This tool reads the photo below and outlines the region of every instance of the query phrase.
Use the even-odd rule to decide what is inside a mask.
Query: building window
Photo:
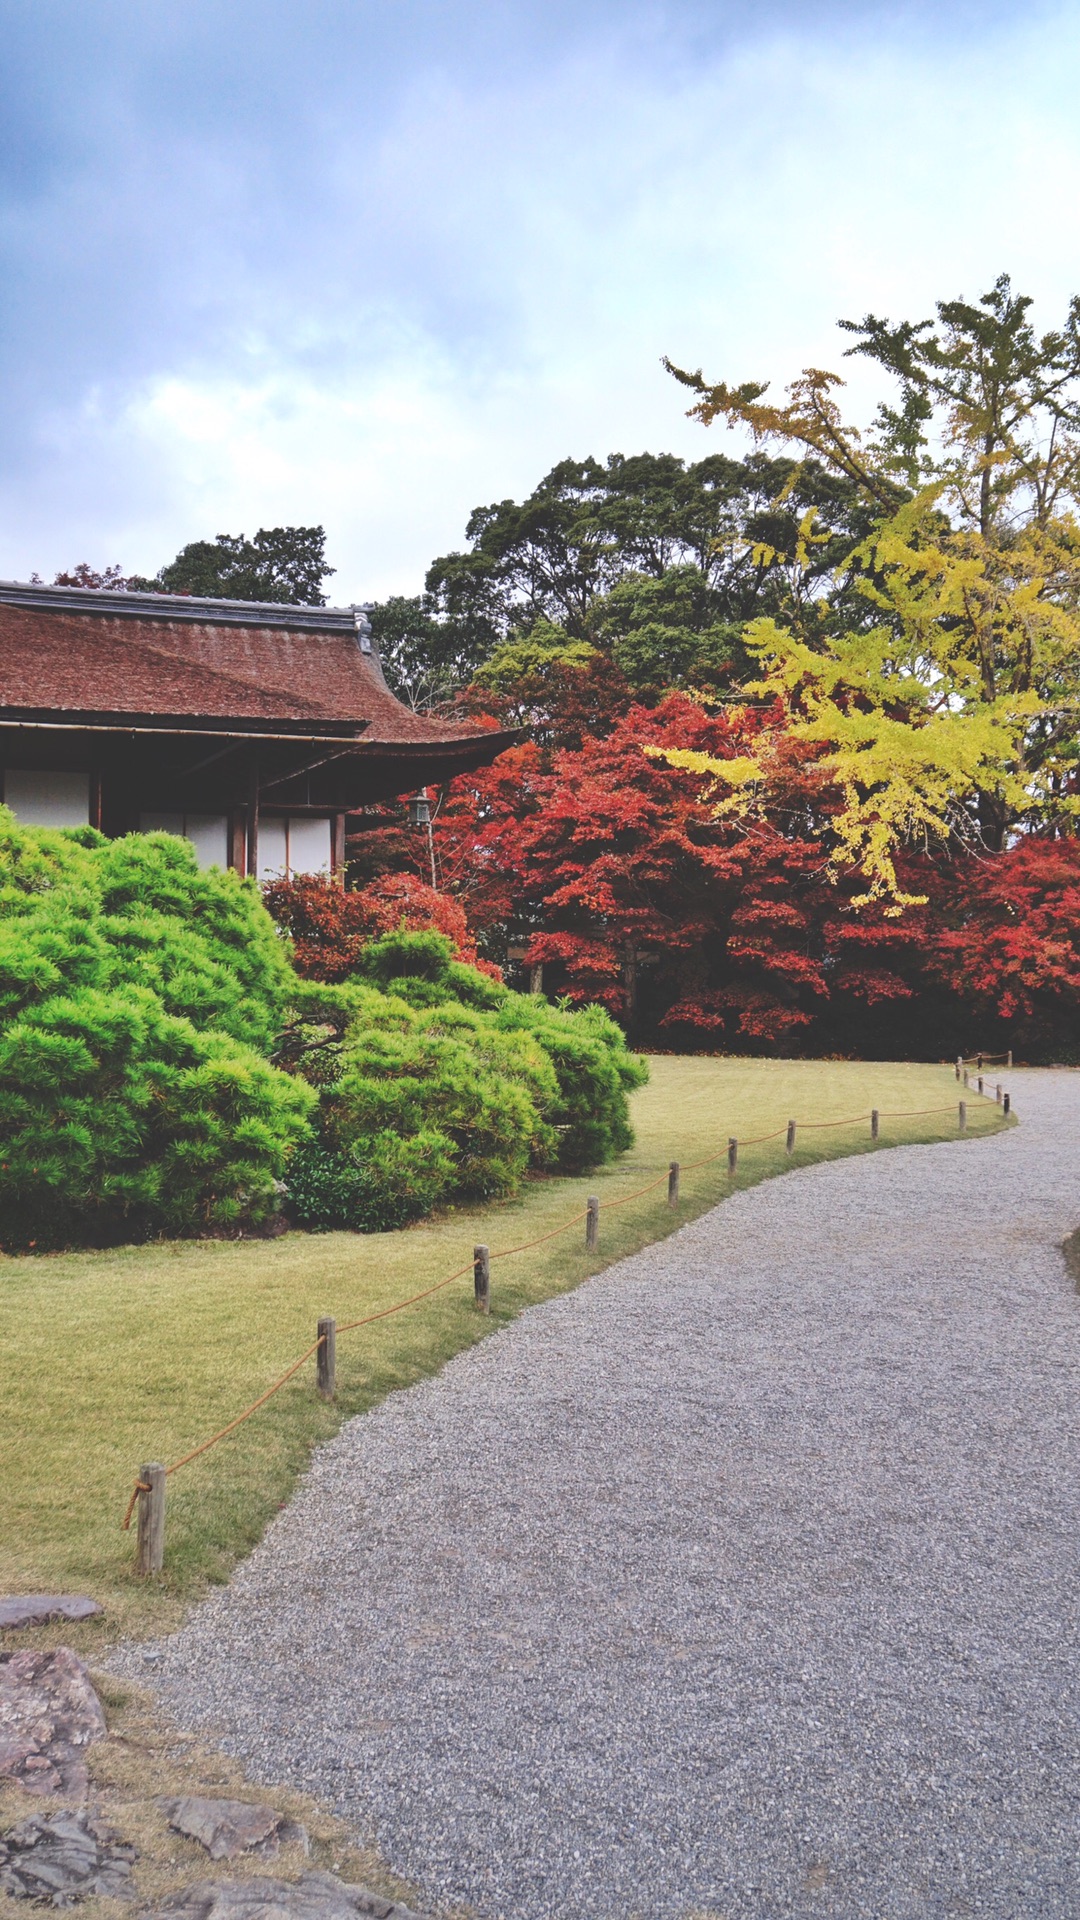
[[[90,776],[86,773],[63,771],[49,772],[9,768],[4,775],[4,801],[22,826],[69,828],[89,825],[90,816]]]
[[[199,867],[204,870],[214,866],[225,869],[228,865],[228,821],[226,815],[180,812],[161,812],[140,814],[140,831],[145,832],[165,832],[189,839],[194,849]]]
[[[311,874],[329,874],[332,869],[331,820],[326,817],[261,815],[258,824],[257,874],[260,881]]]

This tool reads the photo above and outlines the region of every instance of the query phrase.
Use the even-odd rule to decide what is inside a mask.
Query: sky
[[[50,577],[81,561],[152,574],[189,540],[283,524],[324,524],[336,604],[419,592],[431,558],[461,546],[472,507],[528,493],[559,458],[669,450],[693,460],[733,442],[684,418],[686,396],[660,366],[662,354],[720,380],[769,379],[778,390],[807,363],[846,371],[856,418],[873,408],[872,371],[843,361],[838,317],[924,317],[939,297],[978,297],[1004,269],[1035,299],[1035,321],[1054,326],[1080,283],[1080,7],[1027,0],[669,0],[171,0],[0,0],[0,226],[4,297],[0,311],[0,578]]]

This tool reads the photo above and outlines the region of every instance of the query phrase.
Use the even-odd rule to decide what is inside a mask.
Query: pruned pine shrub
[[[265,1058],[289,995],[291,974],[281,941],[255,890],[232,874],[198,871],[191,847],[168,835],[138,836],[112,843],[88,829],[73,833],[21,828],[0,808],[0,1246],[41,1248],[170,1234],[241,1231],[267,1223],[279,1210],[282,1179],[291,1147],[308,1136],[314,1093]]]
[[[435,932],[398,932],[366,947],[352,980],[339,986],[305,983],[297,989],[294,1019],[286,1030],[283,1057],[320,1092],[317,1145],[298,1152],[290,1168],[289,1187],[293,1215],[305,1227],[388,1228],[442,1205],[510,1194],[530,1168],[578,1168],[607,1160],[632,1144],[627,1095],[647,1077],[644,1063],[631,1056],[619,1027],[598,1009],[573,1012],[512,991],[452,957],[451,941]],[[422,1186],[417,1172],[425,1157],[433,1180]]]

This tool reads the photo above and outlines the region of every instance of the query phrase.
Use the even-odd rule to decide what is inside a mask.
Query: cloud
[[[106,7],[102,44],[78,93],[86,26],[46,0],[46,17],[71,28],[51,84],[28,85],[8,158],[3,240],[22,293],[8,316],[4,427],[9,449],[0,572],[25,576],[87,559],[152,570],[189,538],[289,521],[326,522],[342,600],[418,589],[428,559],[460,541],[472,505],[527,490],[563,454],[666,447],[701,458],[715,443],[682,417],[682,395],[658,366],[661,352],[721,375],[788,378],[805,362],[838,363],[838,315],[927,313],[935,297],[981,291],[1006,266],[1055,323],[1071,290],[1059,208],[1075,200],[1080,162],[1074,112],[1080,33],[1068,14],[856,6],[785,9],[566,7],[314,6],[306,34],[292,4],[169,10]],[[41,41],[15,47],[15,69],[37,75]],[[853,404],[869,404],[870,377],[855,364]]]

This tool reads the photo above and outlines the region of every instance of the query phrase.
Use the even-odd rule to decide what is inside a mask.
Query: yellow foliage
[[[774,403],[764,383],[718,384],[665,364],[696,397],[690,416],[748,430],[756,443],[786,443],[840,479],[877,519],[870,535],[837,568],[824,599],[808,567],[818,537],[810,519],[799,530],[795,553],[782,556],[759,541],[750,552],[755,565],[787,568],[789,617],[753,621],[743,636],[761,671],[745,692],[749,703],[768,702],[783,716],[783,736],[811,745],[834,793],[820,824],[832,868],[855,868],[867,877],[865,900],[887,900],[893,912],[908,902],[898,885],[895,858],[903,846],[970,838],[999,848],[1016,825],[1072,824],[1079,810],[1080,740],[1080,528],[1072,510],[1080,503],[1080,297],[1072,299],[1064,327],[1037,337],[1027,316],[1030,303],[1003,274],[977,302],[939,301],[936,320],[894,323],[873,316],[840,324],[899,385],[898,404],[881,406],[872,433],[862,434],[841,416],[837,375],[810,367]],[[726,763],[678,753],[661,757],[712,780],[721,812],[749,816],[768,807],[779,734],[765,726],[754,756]]]
[[[896,849],[972,830],[963,807],[989,792],[1011,813],[1030,812],[1053,787],[1055,808],[1076,812],[1079,802],[1056,791],[1054,756],[1041,755],[1037,773],[1028,764],[1026,741],[1034,724],[1066,720],[1071,739],[1079,696],[1080,620],[1073,601],[1080,576],[1080,530],[1070,518],[1024,529],[1006,546],[971,531],[952,532],[938,510],[937,490],[928,491],[879,524],[855,556],[859,591],[880,617],[870,627],[822,635],[820,619],[811,642],[794,622],[758,618],[743,635],[761,674],[744,689],[749,701],[779,703],[786,735],[821,749],[817,764],[836,791],[840,803],[829,819],[831,867],[860,870],[869,884],[857,903],[885,899],[891,912],[913,901],[897,885]],[[684,752],[662,752],[667,763],[708,776],[716,785],[718,813],[748,816],[768,804],[777,740],[775,730],[764,729],[757,753],[727,762]],[[815,535],[808,527],[799,541],[804,559]],[[1056,700],[1045,694],[1048,677],[1060,682]]]

